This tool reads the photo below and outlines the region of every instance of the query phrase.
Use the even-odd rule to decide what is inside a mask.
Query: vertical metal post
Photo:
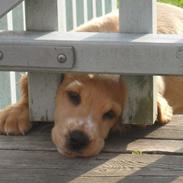
[[[154,82],[154,76],[123,76],[123,78],[127,84],[128,90],[128,99],[127,104],[123,118],[124,123],[147,124],[153,124],[156,119],[157,111],[157,107],[155,91]],[[120,33],[156,33],[157,26],[156,25],[156,0],[120,0]]]
[[[55,100],[56,90],[61,79],[61,74],[52,73],[30,72],[28,73],[29,81],[29,98],[30,120],[33,121],[52,121],[54,112]],[[58,30],[59,25],[58,22],[58,7],[57,0],[27,0],[25,1],[26,23],[26,30],[31,31],[53,31]]]

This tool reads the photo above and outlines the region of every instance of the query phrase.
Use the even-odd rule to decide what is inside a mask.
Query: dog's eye
[[[67,94],[70,101],[75,105],[79,105],[81,102],[81,98],[79,94],[77,92],[73,91],[68,91]]]
[[[109,110],[109,111],[103,114],[103,119],[106,120],[111,120],[115,118],[115,112],[113,110]]]

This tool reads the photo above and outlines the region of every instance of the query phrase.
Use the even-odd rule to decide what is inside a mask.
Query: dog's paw
[[[157,119],[159,123],[164,124],[165,124],[171,121],[171,120],[173,116],[173,111],[172,107],[168,104],[167,100],[162,96],[159,96],[158,99],[158,119]]]
[[[15,135],[23,135],[31,128],[31,124],[29,121],[29,116],[28,109],[27,105],[16,104],[16,105],[11,106],[1,111],[0,112],[0,134]]]

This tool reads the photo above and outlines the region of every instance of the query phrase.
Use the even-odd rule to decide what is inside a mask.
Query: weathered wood
[[[178,178],[175,176],[142,176],[137,176],[117,177],[110,176],[106,177],[103,176],[99,177],[79,177],[75,179],[72,181],[70,182],[81,183],[90,183],[94,182],[101,183],[105,182],[106,183],[133,183],[131,182],[140,183],[145,183],[149,182],[154,183],[165,183],[173,181],[173,183],[181,183],[183,182],[183,178],[182,176],[178,176]]]
[[[24,0],[1,0],[0,5],[0,18],[6,14],[7,12],[11,10],[15,7]]]
[[[147,124],[153,124],[157,117],[157,112],[156,93],[154,85],[154,78],[151,76],[135,76],[131,77],[127,76],[122,78],[127,83],[128,93],[128,98],[123,118],[124,123]],[[120,3],[119,15],[120,33],[155,33],[157,28],[156,21],[157,18],[156,13],[156,0],[140,0],[136,1],[132,0],[121,0]],[[139,52],[138,55],[144,55],[145,48],[144,51]],[[145,61],[150,64],[148,56]],[[136,59],[136,50],[134,50],[135,55],[134,59]]]
[[[182,140],[169,140],[163,139],[165,140],[151,139],[142,139],[134,140],[136,139],[115,138],[111,138],[106,141],[106,145],[102,152],[109,153],[130,153],[138,151],[139,152],[150,154],[158,153],[159,154],[166,154],[183,155],[183,144]],[[0,150],[11,150],[32,151],[52,151],[56,152],[56,149],[51,141],[51,136],[50,133],[48,137],[43,136],[29,137],[2,137],[1,141],[0,142]]]
[[[0,182],[11,182],[13,179],[17,182],[53,182],[70,182],[68,181],[76,182],[80,182],[81,179],[86,180],[86,182],[90,182],[93,180],[100,180],[101,182],[101,177],[108,182],[121,181],[128,182],[137,178],[140,180],[145,177],[145,180],[149,180],[153,177],[155,177],[151,180],[157,181],[168,180],[168,182],[182,180],[182,176],[183,172],[182,166],[183,160],[181,156],[147,155],[122,155],[114,153],[108,154],[101,154],[96,157],[88,159],[66,159],[59,155],[55,152],[32,152],[10,151],[3,151],[0,155],[1,162],[0,169]]]
[[[172,121],[164,126],[162,127],[164,128],[168,128],[166,127],[173,129],[175,128],[173,127],[180,129],[182,129],[183,125],[183,118],[182,114],[178,114],[180,115],[174,115]]]
[[[40,73],[40,67],[37,66],[35,67],[38,72],[29,72],[28,77],[29,75],[29,101],[30,121],[53,121],[53,117],[55,105],[55,101],[56,91],[59,84],[61,76],[57,73]],[[59,25],[58,20],[58,7],[57,0],[25,0],[26,24],[26,29],[30,31],[51,31],[58,30]],[[58,51],[56,47],[54,47],[55,54],[51,54],[49,50],[47,51],[49,56],[52,55],[52,58],[46,57],[48,58],[41,61],[42,56],[45,56],[46,52],[42,53],[38,49],[39,53],[37,64],[43,63],[45,65],[51,61],[51,65],[53,65],[52,61],[56,60],[57,66],[54,64],[57,67],[63,64],[58,62],[57,58],[62,54],[66,57],[68,62],[63,63],[64,65],[70,62],[74,56],[73,49],[65,51],[63,50]],[[19,55],[21,52],[19,49],[18,51]],[[24,57],[23,59],[28,58]],[[49,59],[50,61],[46,60]],[[34,55],[34,53],[31,54]]]
[[[0,174],[2,178],[2,168],[8,169],[8,167],[13,169],[17,168],[17,170],[30,169],[45,170],[55,170],[55,174],[59,173],[62,176],[69,176],[80,175],[84,177],[107,176],[126,176],[134,173],[134,175],[153,175],[153,173],[157,173],[157,176],[168,175],[172,176],[181,175],[180,173],[183,171],[182,165],[183,161],[182,156],[178,156],[152,155],[145,155],[147,154],[139,155],[124,154],[112,153],[103,153],[95,157],[91,158],[84,159],[80,158],[76,159],[68,159],[62,156],[56,152],[33,152],[13,151],[5,150],[0,154],[1,164],[0,170]],[[148,171],[148,167],[152,171]],[[161,171],[157,171],[159,167]],[[57,168],[60,171],[56,171]],[[68,172],[68,167],[70,169]],[[136,174],[135,172],[139,170]]]
[[[9,170],[5,169],[7,170],[2,170],[3,175],[0,179],[1,182],[6,183],[12,182],[19,183],[33,183],[31,182],[38,183],[49,183],[54,181],[54,183],[61,183],[59,182],[65,183],[69,183],[67,182],[74,183],[91,183],[95,182],[100,183],[106,182],[104,183],[133,183],[131,182],[140,183],[144,183],[148,182],[155,183],[167,183],[171,182],[176,183],[182,183],[183,179],[182,175],[170,176],[157,176],[153,175],[147,176],[140,176],[142,175],[136,176],[110,176],[104,177],[106,176],[86,177],[88,176],[84,177],[78,175],[72,176],[68,176],[60,175],[59,173],[59,169],[55,171],[56,170],[47,170],[33,169],[23,170],[11,169]],[[7,174],[5,173],[7,173],[12,176],[7,176]]]
[[[50,183],[48,182],[63,183],[69,182],[84,183],[95,182],[100,183],[105,182],[109,183],[120,182],[129,183],[134,182],[141,183],[145,182],[160,183],[165,183],[169,182],[182,183],[183,179],[183,157],[183,149],[182,140],[171,140],[172,134],[176,134],[177,129],[183,130],[183,120],[182,116],[175,116],[173,122],[157,130],[172,130],[169,135],[170,140],[166,140],[168,133],[168,131],[163,140],[159,140],[159,135],[155,140],[147,139],[140,139],[135,141],[131,136],[134,132],[130,132],[128,138],[126,135],[126,139],[114,136],[110,138],[104,151],[97,156],[90,158],[81,158],[73,159],[65,158],[57,152],[50,139],[50,131],[53,125],[50,123],[34,123],[33,128],[27,136],[0,136],[0,182],[7,183],[11,182],[20,183],[28,182],[29,183]],[[140,150],[148,150],[150,154],[141,153]],[[156,154],[160,152],[160,156]]]
[[[19,63],[20,58],[15,55],[4,54],[4,58],[0,62],[0,70],[23,70],[34,71],[38,70],[43,71],[52,71],[63,72],[61,71],[82,72],[111,73],[121,74],[119,73],[128,74],[148,75],[155,74],[168,74],[183,75],[183,50],[180,48],[183,47],[183,41],[182,36],[168,35],[137,34],[103,33],[89,33],[77,32],[64,33],[54,32],[50,33],[42,32],[25,32],[21,33],[11,32],[0,32],[0,50],[16,45],[17,47],[22,46],[41,46],[45,47],[48,46],[59,47],[72,46],[75,51],[75,66],[71,69],[56,68],[53,60],[53,66],[49,67],[31,68],[26,62],[26,58],[21,58],[21,62],[25,61],[21,68],[15,66]],[[12,62],[17,63],[11,68]]]
[[[151,154],[155,153],[162,154],[178,154],[183,155],[183,144],[182,140],[170,140],[146,139],[136,139],[138,140],[131,139],[133,140],[125,139],[121,139],[122,142],[120,144],[119,139],[118,137],[118,139],[114,138],[115,139],[110,139],[106,145],[103,151],[104,152],[113,152],[130,153],[134,151],[139,151],[139,152]],[[116,141],[117,139],[117,143]]]
[[[162,154],[165,153],[172,154],[176,154],[183,155],[183,120],[179,117],[174,117],[174,122],[164,126],[160,126],[156,125],[144,128],[134,127],[124,133],[118,134],[114,133],[110,135],[106,141],[106,145],[103,151],[109,153],[115,152],[120,153],[130,153],[134,151],[140,151],[148,153],[158,153]],[[53,125],[52,123],[33,123],[33,129],[27,135],[23,137],[19,136],[18,137],[14,136],[0,136],[0,150],[12,149],[16,150],[37,151],[57,151],[51,141],[51,129]]]

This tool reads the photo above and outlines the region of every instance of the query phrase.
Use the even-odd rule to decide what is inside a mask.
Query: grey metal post
[[[36,72],[29,72],[28,77],[29,75],[29,98],[30,120],[33,121],[52,121],[54,112],[55,100],[56,90],[61,79],[61,74],[56,73],[38,72],[40,71]],[[51,31],[58,30],[58,21],[57,0],[27,0],[25,1],[26,23],[26,29],[29,31]]]
[[[128,97],[127,106],[123,117],[124,123],[147,124],[153,124],[156,119],[157,111],[157,107],[155,95],[154,78],[153,76],[127,76],[122,78],[126,81],[128,88]],[[120,0],[120,33],[156,33],[157,26],[156,25],[156,0]],[[147,61],[148,63],[148,58]]]

